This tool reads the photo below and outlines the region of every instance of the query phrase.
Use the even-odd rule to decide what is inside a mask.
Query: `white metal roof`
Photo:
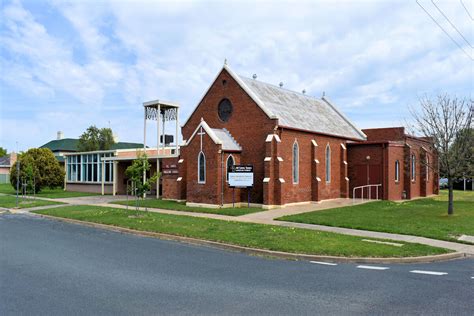
[[[361,131],[351,122],[326,98],[319,99],[269,84],[252,79],[240,77],[247,87],[254,92],[263,103],[266,109],[279,119],[278,124],[281,126],[340,136],[350,138],[364,140],[367,136]]]
[[[223,151],[224,150],[234,151],[238,151],[242,150],[241,146],[240,146],[227,129],[218,129],[212,128],[212,130],[217,137],[221,142]]]
[[[366,140],[366,135],[359,129],[341,112],[340,112],[328,98],[324,97],[320,99],[285,89],[263,82],[237,75],[226,63],[223,67],[204,94],[194,110],[188,118],[189,119],[204,98],[222,70],[226,70],[233,78],[261,109],[269,118],[278,119],[279,126],[287,127],[349,138],[353,139],[362,140]]]
[[[241,147],[233,137],[227,129],[220,129],[210,128],[208,124],[202,119],[200,123],[196,128],[189,140],[186,141],[186,145],[190,143],[192,139],[196,136],[201,127],[204,129],[204,130],[214,142],[214,143],[222,145],[222,150],[237,151],[241,151],[242,149]]]

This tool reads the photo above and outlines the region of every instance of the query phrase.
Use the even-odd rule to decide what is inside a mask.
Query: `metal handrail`
[[[364,188],[369,188],[368,191],[368,200],[372,199],[371,198],[371,187],[376,187],[376,200],[378,200],[378,191],[380,190],[377,188],[382,186],[382,184],[368,184],[370,185],[366,185],[355,187],[353,189],[353,204],[355,201],[356,197],[355,193],[357,189],[361,189],[361,196],[362,202],[364,199]]]

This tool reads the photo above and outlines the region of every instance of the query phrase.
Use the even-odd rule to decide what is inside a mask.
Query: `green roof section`
[[[78,150],[79,139],[67,138],[57,140],[53,140],[39,147],[42,148],[48,148],[54,152],[77,152]],[[112,145],[111,150],[126,149],[130,149],[143,148],[143,144],[138,143],[124,142],[119,142]]]

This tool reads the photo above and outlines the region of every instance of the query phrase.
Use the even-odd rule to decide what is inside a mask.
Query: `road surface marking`
[[[358,265],[360,266],[357,266],[357,268],[362,269],[381,270],[387,270],[390,268],[388,267],[384,267],[374,266]]]
[[[310,261],[311,263],[323,265],[336,266],[338,265],[335,263],[326,262],[314,261]]]
[[[440,276],[442,275],[446,275],[449,273],[443,272],[430,271],[418,270],[413,270],[409,272],[413,273],[424,274],[432,275],[436,275]]]

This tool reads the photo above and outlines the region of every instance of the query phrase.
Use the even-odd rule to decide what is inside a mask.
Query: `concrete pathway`
[[[126,200],[128,196],[124,195],[118,195],[114,196],[110,195],[95,195],[91,196],[73,197],[65,198],[61,198],[51,199],[49,200],[56,201],[57,201],[69,204],[78,205],[94,205],[108,203],[115,201],[122,200]]]
[[[259,221],[264,220],[272,220],[283,216],[292,215],[322,210],[341,207],[350,206],[357,204],[363,204],[368,202],[371,200],[364,200],[356,199],[354,203],[352,199],[339,198],[337,199],[328,200],[315,203],[289,206],[282,208],[273,209],[239,216],[239,218],[242,218]]]

